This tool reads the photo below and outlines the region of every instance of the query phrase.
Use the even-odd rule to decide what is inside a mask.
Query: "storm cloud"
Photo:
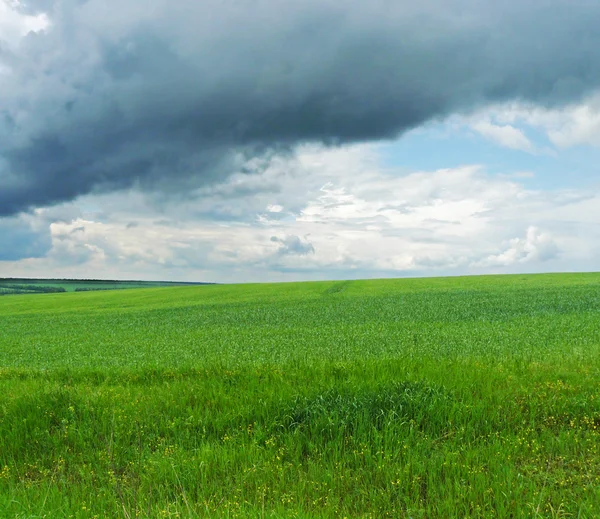
[[[2,238],[2,245],[0,248],[0,261],[15,261],[26,258],[39,258],[45,256],[48,252],[52,245],[49,228],[35,229],[29,223],[17,218],[5,218],[0,221],[0,235]]]
[[[391,138],[428,121],[500,101],[518,100],[548,107],[574,102],[600,86],[600,2],[581,0],[510,0],[489,3],[478,0],[371,1],[295,0],[284,2],[257,0],[182,2],[127,0],[43,0],[21,6],[28,13],[45,13],[50,23],[44,32],[31,33],[17,44],[0,43],[0,217],[69,200],[83,194],[134,187],[181,193],[244,171],[251,157],[267,158],[309,141],[331,145]]]

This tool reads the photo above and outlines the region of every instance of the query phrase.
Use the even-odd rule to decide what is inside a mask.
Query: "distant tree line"
[[[91,285],[97,284],[104,285],[108,284],[136,286],[177,286],[210,285],[217,284],[212,282],[190,282],[168,281],[151,281],[129,280],[90,279],[49,278],[45,279],[39,278],[35,279],[21,278],[0,278],[0,286],[5,286],[9,282],[11,287],[15,284],[29,283],[33,282],[38,283],[82,284]]]
[[[0,295],[20,294],[35,293],[59,293],[66,292],[65,288],[61,287],[43,286],[38,285],[20,284],[11,284],[7,285],[0,285]]]
[[[80,292],[97,291],[116,290],[130,288],[128,287],[120,287],[116,286],[118,287],[81,287],[75,288],[74,292]]]

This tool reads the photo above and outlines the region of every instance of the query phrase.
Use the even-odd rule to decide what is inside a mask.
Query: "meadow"
[[[0,297],[0,517],[21,518],[428,518],[600,518],[600,273],[181,287]]]

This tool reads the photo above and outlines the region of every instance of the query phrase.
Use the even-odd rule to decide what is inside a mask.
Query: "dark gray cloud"
[[[238,172],[251,157],[268,157],[309,141],[331,144],[391,138],[424,122],[492,102],[516,99],[551,105],[574,101],[600,85],[600,3],[589,0],[508,0],[493,3],[476,0],[373,1],[295,0],[283,3],[267,0],[180,2],[129,0],[35,0],[29,3],[29,12],[48,12],[53,26],[44,34],[30,34],[17,49],[0,46],[0,63],[11,70],[0,81],[0,216],[73,199],[82,194],[134,187],[180,192]]]
[[[36,258],[43,257],[48,253],[51,248],[52,244],[49,228],[46,227],[41,230],[37,230],[33,228],[26,222],[18,218],[6,218],[0,220],[0,261],[16,261],[27,258]]]

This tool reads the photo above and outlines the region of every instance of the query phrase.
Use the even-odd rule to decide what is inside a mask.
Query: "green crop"
[[[185,287],[0,297],[0,517],[130,518],[137,517],[341,518],[600,517],[600,274],[541,275]]]

